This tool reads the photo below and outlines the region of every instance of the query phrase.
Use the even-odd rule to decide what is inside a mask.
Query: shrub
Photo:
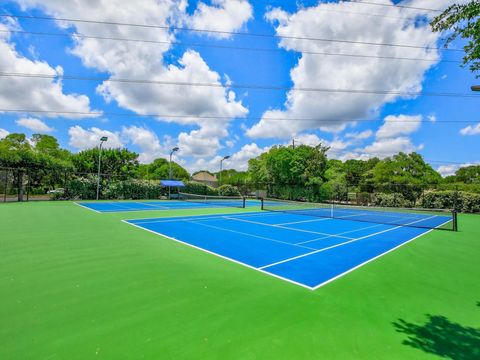
[[[306,201],[313,202],[319,202],[324,201],[330,198],[328,191],[324,186],[303,186],[281,185],[270,185],[268,191],[268,197],[290,200]]]
[[[226,184],[225,185],[221,185],[218,189],[218,194],[222,196],[240,196],[240,193],[237,187],[232,185]]]
[[[185,188],[183,188],[182,192],[191,193],[191,194],[210,195],[218,195],[218,190],[204,183],[192,181],[189,181],[185,183]]]
[[[102,194],[102,198],[109,199],[132,199],[136,200],[143,199],[157,199],[166,194],[167,190],[159,185],[143,180],[131,180],[133,181],[117,182],[113,182],[107,185]]]
[[[372,197],[372,201],[373,205],[377,206],[392,207],[412,207],[413,203],[409,200],[405,199],[402,193],[375,193]]]
[[[157,184],[152,184],[151,182],[142,180],[120,181],[114,181],[102,180],[100,195],[101,199],[156,199],[166,194],[168,190]],[[69,199],[73,200],[78,199],[96,199],[97,181],[96,176],[90,176],[72,179],[66,182],[66,187],[63,194],[56,194],[52,196],[52,200]]]
[[[476,213],[480,212],[480,194],[447,190],[448,191],[429,191],[424,193],[421,199],[421,206],[425,208],[454,209],[461,212],[472,213]]]
[[[64,195],[65,199],[96,199],[97,183],[96,176],[89,176],[87,177],[82,177],[69,180],[66,183]]]

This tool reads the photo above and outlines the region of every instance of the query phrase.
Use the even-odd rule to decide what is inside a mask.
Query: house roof
[[[201,181],[218,182],[217,181],[216,177],[207,172],[200,172],[192,176],[193,181],[194,180]]]

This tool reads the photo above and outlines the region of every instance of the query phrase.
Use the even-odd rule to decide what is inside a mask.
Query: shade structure
[[[185,185],[182,181],[176,180],[160,180],[160,184],[163,186],[178,187],[185,187]]]

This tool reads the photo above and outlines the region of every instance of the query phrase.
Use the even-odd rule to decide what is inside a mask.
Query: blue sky
[[[433,34],[426,22],[434,12],[393,5],[438,9],[445,7],[449,2],[428,0],[378,1],[388,6],[379,6],[331,1],[231,0],[190,1],[182,0],[145,0],[129,3],[111,0],[98,1],[95,9],[89,8],[84,1],[18,0],[2,2],[1,14],[44,16],[71,19],[62,21],[3,17],[0,27],[0,68],[3,73],[44,74],[57,77],[44,79],[3,75],[0,90],[0,109],[57,111],[66,113],[3,112],[0,121],[0,137],[12,132],[47,133],[58,138],[62,146],[77,151],[95,146],[102,135],[108,135],[111,147],[124,146],[139,153],[141,161],[147,162],[166,155],[173,146],[181,147],[176,159],[191,171],[201,169],[217,170],[220,158],[225,155],[233,156],[225,166],[245,170],[248,160],[276,144],[292,142],[315,145],[320,142],[332,148],[328,156],[341,159],[389,156],[400,151],[417,151],[446,176],[462,165],[479,161],[480,145],[479,99],[463,97],[408,96],[404,93],[443,93],[470,94],[470,86],[476,82],[474,75],[451,60],[461,60],[462,52],[436,50],[444,34]],[[360,90],[382,90],[385,94],[319,91],[298,91],[293,88]],[[75,22],[74,19],[155,25],[161,28]],[[105,81],[109,79],[147,80],[157,82],[145,84]],[[61,75],[96,79],[88,81],[60,79]],[[184,82],[210,84],[215,86],[171,85]],[[182,31],[178,27],[212,31]],[[99,113],[94,118],[78,113]],[[275,87],[280,89],[259,89],[254,86]],[[124,40],[101,39],[97,37],[120,38]],[[452,46],[461,49],[461,42]],[[239,85],[254,85],[244,89]]]

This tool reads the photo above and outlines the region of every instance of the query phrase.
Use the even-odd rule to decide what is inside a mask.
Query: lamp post
[[[177,147],[175,147],[171,149],[169,163],[169,180],[173,179],[172,178],[172,159],[173,153],[179,150],[179,148]],[[168,196],[169,201],[171,198],[171,188],[170,184],[168,188],[169,189]]]
[[[225,156],[220,160],[220,164],[219,181],[219,186],[221,182],[221,178],[223,167],[223,161],[228,159],[231,157],[228,155],[226,156]]]
[[[101,140],[99,148],[98,170],[97,179],[97,189],[96,200],[99,200],[100,184],[101,165],[101,159],[102,147],[103,143],[108,141],[108,137],[104,137],[106,136],[102,137],[101,137],[100,141]]]
[[[480,85],[474,85],[476,86],[472,86],[471,89],[473,91],[480,91]]]

